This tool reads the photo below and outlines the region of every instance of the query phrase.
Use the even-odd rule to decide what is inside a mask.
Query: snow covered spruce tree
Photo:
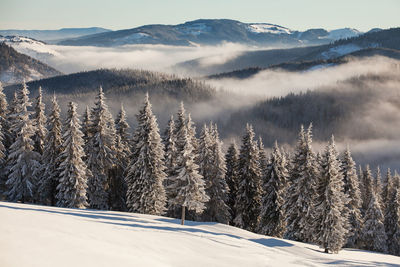
[[[281,154],[281,153],[276,141],[266,169],[266,176],[263,182],[263,193],[259,232],[263,234],[271,236],[282,237],[286,229],[286,217],[284,207],[284,203],[289,175],[288,171],[286,167],[287,166],[285,156]]]
[[[195,211],[197,213],[202,213],[205,208],[204,202],[205,204],[209,199],[205,191],[205,183],[202,176],[198,172],[198,166],[195,160],[195,153],[193,145],[192,146],[193,139],[185,124],[182,120],[184,117],[184,109],[182,104],[180,111],[178,113],[178,117],[176,125],[177,144],[178,154],[176,172],[175,176],[169,178],[167,189],[169,197],[168,198],[169,206],[175,209],[178,207],[182,207],[181,212],[181,223],[184,224],[185,216],[185,211],[186,209]]]
[[[383,212],[384,208],[383,210],[382,192],[382,177],[379,165],[376,170],[376,173],[373,182],[373,190],[374,190],[379,201]]]
[[[315,214],[315,235],[314,239],[317,244],[323,248],[324,248],[326,253],[332,252],[337,254],[346,241],[348,218],[342,214],[347,202],[347,198],[343,191],[343,177],[340,171],[340,163],[338,159],[338,154],[336,150],[333,135],[329,144],[326,148],[325,152],[322,158],[321,172],[321,176],[318,182],[317,189],[317,200],[315,206],[316,211]]]
[[[8,114],[8,105],[6,97],[3,91],[2,83],[0,81],[0,140],[0,195],[0,200],[3,193],[5,192],[6,174],[5,166],[7,154],[7,150],[10,145],[11,137],[9,131],[9,126],[7,118]]]
[[[184,158],[185,146],[187,142],[187,138],[190,138],[191,153],[197,167],[198,168],[197,160],[198,156],[197,153],[198,141],[195,135],[195,128],[191,119],[190,114],[186,115],[186,113],[183,102],[181,104],[177,114],[177,118],[175,122],[175,129],[174,133],[175,137],[176,153],[176,162],[175,169],[169,169],[167,179],[165,183],[167,189],[168,209],[168,216],[177,218],[180,217],[179,213],[181,213],[181,204],[175,205],[173,201],[168,200],[176,198],[176,191],[169,189],[171,184],[176,184],[175,180],[183,166],[178,164],[179,158]],[[188,215],[190,219],[195,219],[196,215],[196,211],[193,209],[188,210]],[[196,168],[196,174],[198,171]]]
[[[165,171],[168,177],[173,176],[176,168],[177,153],[176,140],[175,128],[175,124],[173,116],[172,115],[165,130],[163,137],[163,142],[165,150],[165,163],[166,171]]]
[[[114,174],[113,169],[115,168],[116,158],[115,138],[116,133],[112,117],[105,102],[105,97],[101,86],[96,99],[95,106],[91,111],[91,118],[90,131],[91,135],[88,140],[87,165],[92,174],[88,182],[88,194],[90,207],[94,209],[100,209],[105,210],[109,209],[109,202],[110,180],[114,178],[112,174]]]
[[[42,157],[42,167],[41,174],[42,176],[39,181],[38,193],[38,199],[41,204],[50,205],[55,205],[56,203],[55,195],[56,197],[56,190],[59,180],[59,170],[58,170],[60,163],[60,155],[62,151],[62,127],[60,117],[60,108],[55,95],[54,94],[51,101],[52,103],[52,107],[47,124],[48,131],[45,140],[44,147],[44,151]]]
[[[361,232],[362,224],[361,207],[362,203],[360,190],[359,187],[359,181],[356,172],[355,162],[352,158],[350,150],[348,146],[344,153],[342,161],[342,170],[344,185],[344,192],[348,199],[349,200],[346,206],[348,210],[348,217],[349,221],[348,228],[348,236],[346,246],[351,247],[360,248]]]
[[[35,132],[35,128],[32,124],[32,122],[29,117],[31,113],[28,109],[31,105],[29,98],[29,92],[25,83],[23,83],[22,88],[18,91],[14,109],[12,114],[10,114],[13,123],[11,127],[12,132],[16,134],[15,142],[10,147],[8,158],[7,169],[9,170],[7,184],[7,194],[9,201],[34,202],[35,200],[35,192],[37,188],[38,173],[40,168],[40,154],[34,151],[33,142],[32,138]]]
[[[364,215],[363,204],[363,197],[365,194],[364,182],[363,177],[363,172],[361,164],[360,166],[359,164],[358,173],[359,187],[361,195],[362,205],[361,207],[362,215]]]
[[[179,218],[180,216],[181,207],[179,205],[175,205],[169,200],[176,197],[176,190],[169,189],[169,186],[175,182],[174,180],[179,170],[177,164],[178,158],[183,152],[183,128],[187,128],[187,121],[185,108],[183,103],[181,103],[177,114],[177,118],[175,122],[169,120],[168,126],[166,130],[169,134],[166,134],[164,138],[168,138],[167,135],[170,135],[171,137],[172,146],[170,147],[170,151],[166,151],[166,161],[169,157],[173,163],[173,164],[166,163],[167,168],[166,172],[167,176],[164,183],[166,191],[167,199],[167,216],[175,218]],[[165,142],[165,149],[167,148],[167,144]]]
[[[305,242],[311,241],[314,233],[314,219],[313,215],[314,207],[314,203],[316,195],[316,182],[319,175],[319,169],[316,163],[315,155],[312,150],[311,124],[306,133],[302,125],[301,128],[297,145],[293,159],[293,166],[290,175],[290,185],[288,189],[287,198],[285,205],[285,209],[287,213],[287,229],[285,235],[286,238],[298,241]]]
[[[83,158],[86,163],[87,161],[87,157],[89,153],[89,145],[90,147],[89,141],[92,136],[91,127],[91,116],[90,111],[88,106],[86,106],[86,108],[83,114],[82,123],[82,127],[81,127],[83,135],[84,145],[84,150],[85,154],[84,158]]]
[[[132,150],[136,151],[136,155],[129,164],[126,178],[127,184],[127,206],[129,211],[147,214],[159,215],[163,214],[165,210],[166,198],[163,182],[166,176],[165,172],[164,157],[164,153],[158,126],[155,116],[152,112],[151,105],[149,101],[148,94],[146,94],[143,107],[137,116],[138,125],[134,133],[135,146]]]
[[[42,93],[42,89],[40,86],[38,90],[38,95],[34,104],[34,111],[32,119],[36,129],[35,134],[33,138],[34,142],[34,150],[40,154],[42,155],[44,150],[44,146],[47,133],[46,125],[45,106],[42,99],[43,98]]]
[[[266,172],[268,161],[265,151],[264,145],[261,137],[259,137],[257,145],[258,145],[259,157],[259,163],[261,174],[261,183],[265,180]]]
[[[228,224],[231,218],[231,216],[228,205],[226,203],[229,189],[225,179],[226,167],[224,156],[222,152],[222,144],[219,138],[218,130],[216,125],[211,124],[208,129],[204,126],[199,145],[199,162],[201,162],[200,168],[200,172],[203,176],[206,184],[206,192],[209,198],[209,201],[205,203],[206,208],[202,214],[202,220],[207,221],[213,221]]]
[[[235,204],[236,216],[234,220],[235,225],[241,228],[251,231],[256,231],[259,223],[259,218],[261,206],[261,172],[259,162],[259,151],[257,144],[254,140],[254,134],[253,127],[247,123],[246,132],[242,139],[242,145],[240,150],[239,163],[239,176],[237,196]]]
[[[365,213],[368,208],[370,204],[372,195],[374,191],[374,185],[373,178],[369,165],[366,165],[365,169],[362,174],[362,186],[363,190],[362,195],[363,204],[362,207],[362,211]],[[376,200],[379,201],[379,198]]]
[[[372,192],[369,205],[364,217],[364,224],[362,229],[363,241],[363,245],[364,249],[380,252],[387,253],[387,236],[385,231],[384,222],[384,217],[382,213],[378,199],[373,191]]]
[[[3,134],[3,144],[7,150],[11,144],[13,140],[13,139],[10,132],[10,125],[8,119],[9,110],[6,96],[3,92],[3,88],[1,82],[0,83],[0,123],[2,128]]]
[[[126,113],[123,106],[122,104],[119,112],[115,121],[116,135],[116,167],[114,171],[114,179],[110,179],[110,201],[111,209],[113,210],[126,211],[126,197],[127,187],[125,179],[125,171],[127,169],[129,162],[129,157],[131,153],[131,137],[128,131],[129,127],[130,128],[126,118]]]
[[[235,201],[237,197],[238,183],[238,152],[235,141],[229,147],[225,156],[226,168],[226,172],[225,177],[229,190],[228,197],[226,202],[231,212],[231,219],[229,223],[231,225],[233,225],[233,220],[236,216]]]
[[[59,177],[59,183],[57,186],[57,193],[56,197],[57,201],[57,206],[71,208],[85,208],[88,206],[86,193],[88,176],[90,175],[90,171],[87,169],[86,165],[82,159],[84,155],[83,147],[84,143],[82,138],[83,134],[80,129],[80,122],[76,110],[76,103],[70,102],[68,106],[68,113],[63,128],[63,138],[61,152],[58,160],[60,164],[58,169],[60,174]]]
[[[386,208],[388,204],[390,197],[390,191],[392,187],[392,176],[390,168],[388,168],[386,173],[385,178],[383,182],[382,189],[382,194],[381,196],[383,205],[382,209],[386,211]]]
[[[389,191],[388,195],[388,199],[385,217],[384,223],[387,236],[388,252],[394,255],[400,256],[400,187],[397,180],[395,185]],[[394,178],[396,180],[400,178],[396,175]]]
[[[6,155],[6,150],[4,144],[4,134],[2,129],[2,125],[0,122],[0,199],[2,199],[2,195],[5,190],[5,179],[6,175],[5,171]]]

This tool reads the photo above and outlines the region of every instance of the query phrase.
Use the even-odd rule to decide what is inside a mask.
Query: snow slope
[[[86,266],[192,266],[319,266],[328,265],[351,266],[400,266],[400,257],[348,249],[343,250],[338,254],[324,254],[317,246],[254,234],[234,227],[213,223],[201,223],[189,222],[184,226],[179,225],[179,220],[156,216],[106,211],[69,209],[12,203],[0,202],[0,266]]]
[[[261,33],[280,34],[290,34],[293,32],[289,29],[278,25],[263,23],[257,23],[255,24],[250,24],[248,25],[248,29],[250,32],[257,33]]]

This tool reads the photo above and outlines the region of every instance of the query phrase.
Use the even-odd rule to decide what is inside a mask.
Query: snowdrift
[[[34,205],[0,202],[0,266],[14,267],[41,266],[97,266],[209,266],[322,266],[326,265],[353,266],[400,266],[400,257],[351,249],[344,249],[338,254],[325,254],[318,246],[260,235],[233,227],[216,223],[187,222],[186,226],[181,226],[179,220],[164,217],[129,213],[92,210],[67,209]]]

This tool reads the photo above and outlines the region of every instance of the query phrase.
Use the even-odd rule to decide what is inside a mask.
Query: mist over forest
[[[234,140],[239,143],[247,122],[253,124],[256,134],[262,137],[266,147],[270,148],[275,140],[290,150],[294,147],[300,126],[313,124],[314,148],[320,150],[333,133],[337,141],[339,149],[343,150],[347,145],[351,147],[358,163],[399,169],[399,135],[400,123],[399,100],[400,55],[397,41],[399,29],[395,28],[371,33],[316,46],[292,45],[262,45],[227,42],[200,45],[128,44],[107,47],[89,46],[72,46],[49,44],[34,40],[21,39],[10,44],[17,52],[26,54],[66,74],[27,82],[33,98],[41,85],[45,93],[44,99],[47,103],[53,93],[58,94],[63,112],[69,100],[76,101],[80,114],[87,106],[92,107],[98,87],[102,86],[113,115],[117,115],[122,103],[127,112],[129,122],[134,129],[136,122],[136,116],[145,93],[149,93],[161,129],[165,128],[170,116],[176,113],[182,101],[196,123],[198,135],[203,123],[216,122],[226,147]],[[5,90],[10,100],[13,91],[21,85],[9,84]],[[221,74],[217,71],[234,71]]]

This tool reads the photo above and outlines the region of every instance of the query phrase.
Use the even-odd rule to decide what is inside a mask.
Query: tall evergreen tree
[[[261,174],[261,181],[265,180],[266,175],[266,171],[268,163],[268,160],[265,151],[264,145],[261,137],[259,137],[258,142],[259,158],[259,162]]]
[[[90,145],[89,141],[92,136],[92,132],[91,125],[92,121],[91,120],[91,116],[90,111],[88,106],[86,106],[86,108],[83,114],[82,123],[82,129],[84,144],[84,150],[85,154],[84,158],[83,158],[86,163],[87,161],[87,160],[90,149],[89,150]]]
[[[59,169],[60,174],[59,179],[59,183],[57,187],[57,206],[71,208],[85,208],[88,206],[86,193],[88,176],[90,175],[90,171],[87,168],[83,160],[84,153],[83,146],[84,145],[83,138],[83,134],[80,129],[80,122],[76,110],[76,104],[70,101],[67,117],[65,123],[64,122],[63,140],[59,162],[60,162]]]
[[[2,198],[2,194],[5,192],[6,188],[5,189],[6,177],[5,165],[7,154],[7,148],[9,147],[10,143],[9,125],[7,120],[8,110],[8,105],[6,97],[3,91],[2,83],[0,81],[0,199]]]
[[[6,96],[3,92],[3,88],[1,82],[0,83],[0,123],[2,128],[3,134],[3,145],[4,145],[6,149],[8,149],[12,142],[12,137],[10,131],[10,125],[8,119],[9,110]]]
[[[317,224],[315,228],[315,240],[317,244],[324,248],[326,253],[330,251],[334,253],[338,252],[346,242],[347,226],[347,217],[343,216],[343,211],[347,202],[347,198],[343,191],[343,177],[340,168],[340,164],[333,137],[332,138],[330,144],[328,145],[322,158],[322,164],[321,177],[318,184],[317,191],[318,196],[316,204],[316,215],[315,217]]]
[[[207,153],[205,153],[205,157],[202,157],[202,153],[200,151],[199,156],[202,162],[210,162],[209,168],[200,168],[200,172],[203,176],[206,184],[206,192],[210,199],[205,204],[206,208],[202,215],[202,219],[206,221],[213,221],[228,224],[231,218],[231,215],[227,203],[226,205],[229,189],[225,179],[226,167],[224,156],[222,152],[222,144],[219,138],[218,130],[216,125],[211,124],[207,134],[207,127],[204,128],[205,133],[204,140],[201,136],[199,146],[199,150],[209,150],[209,157],[207,157]]]
[[[172,115],[170,119],[168,122],[167,128],[165,130],[163,137],[163,141],[165,149],[165,159],[166,173],[168,177],[173,176],[176,168],[177,149],[176,144],[175,123]]]
[[[392,177],[390,168],[388,168],[386,173],[382,188],[382,195],[381,195],[383,206],[383,210],[387,211],[386,210],[386,207],[388,204],[390,197],[390,191],[392,187]]]
[[[91,135],[89,138],[88,146],[87,165],[92,174],[88,182],[88,194],[90,207],[94,209],[109,209],[109,190],[110,182],[113,178],[114,171],[116,160],[116,154],[115,141],[116,133],[112,117],[105,102],[105,97],[101,86],[96,99],[95,106],[91,111],[91,122],[90,129]]]
[[[313,213],[314,209],[314,203],[316,195],[316,182],[319,175],[319,169],[316,163],[315,155],[312,150],[311,124],[306,133],[302,125],[295,153],[293,160],[293,167],[290,175],[291,183],[288,190],[287,200],[285,204],[285,208],[287,212],[287,229],[285,236],[289,239],[305,242],[312,240],[313,227],[314,223]]]
[[[164,153],[158,126],[155,117],[152,112],[150,103],[147,95],[146,95],[143,108],[139,112],[137,116],[138,125],[135,131],[135,144],[134,151],[138,151],[136,156],[133,161],[129,164],[126,179],[128,187],[127,192],[127,206],[129,211],[150,214],[159,215],[163,214],[165,210],[166,198],[163,182],[166,176],[165,172],[164,157]]]
[[[229,224],[233,226],[233,220],[236,216],[235,201],[237,197],[237,193],[239,184],[238,167],[238,151],[236,145],[236,143],[232,143],[229,147],[227,152],[225,156],[226,166],[226,176],[225,174],[227,184],[229,188],[229,192],[227,202],[227,204],[231,212],[231,219]]]
[[[346,246],[359,248],[361,239],[361,230],[362,226],[361,207],[362,203],[360,190],[359,187],[359,181],[356,172],[355,162],[352,158],[350,149],[347,147],[342,160],[342,169],[344,185],[344,192],[349,200],[347,204],[349,222],[348,233],[348,237]]]
[[[289,175],[287,168],[287,164],[284,155],[282,155],[276,141],[266,169],[266,176],[263,182],[263,193],[260,226],[259,232],[263,234],[271,236],[282,237],[286,229],[286,216],[284,208],[284,203]]]
[[[6,155],[6,150],[4,144],[3,145],[4,139],[4,135],[2,127],[2,125],[0,122],[0,199],[4,198],[2,196],[5,190],[5,184],[6,180],[5,179],[6,175],[5,171]]]
[[[394,255],[400,256],[400,188],[398,185],[391,188],[388,194],[389,196],[385,217],[384,223],[387,236],[388,252]]]
[[[359,165],[358,174],[359,185],[360,191],[362,198],[361,197],[362,202],[362,206],[361,211],[362,211],[362,215],[364,215],[364,209],[363,202],[364,200],[363,196],[365,195],[365,190],[364,185],[363,172],[362,167],[363,166]]]
[[[182,208],[182,212],[181,223],[184,224],[185,216],[185,209],[196,211],[198,213],[202,213],[205,208],[204,202],[205,204],[209,199],[205,191],[205,183],[202,176],[198,172],[198,166],[195,161],[194,147],[192,145],[192,139],[188,131],[187,127],[180,127],[177,133],[178,138],[177,142],[182,150],[178,155],[177,164],[177,175],[170,180],[171,182],[168,187],[168,191],[171,192],[169,200],[170,204],[175,207],[180,205]]]
[[[384,221],[384,217],[381,210],[379,202],[374,192],[372,191],[369,204],[364,217],[364,225],[362,229],[364,249],[386,253],[387,251],[387,236],[385,232]]]
[[[111,209],[113,210],[126,211],[126,197],[127,187],[125,179],[125,170],[127,170],[129,162],[129,156],[131,153],[131,137],[128,131],[129,127],[130,128],[127,122],[126,113],[123,106],[122,104],[119,112],[115,121],[116,137],[116,141],[115,145],[116,149],[116,166],[110,182],[110,201]]]
[[[240,150],[239,163],[239,181],[236,202],[235,201],[236,216],[234,220],[235,225],[241,228],[252,231],[256,231],[259,223],[259,218],[261,206],[261,172],[259,162],[259,151],[256,143],[254,140],[254,133],[252,125],[246,125],[246,132],[242,139],[242,145]]]
[[[177,218],[181,216],[179,214],[181,211],[181,204],[174,205],[175,201],[168,201],[171,199],[175,199],[177,190],[172,190],[171,185],[179,183],[179,181],[175,181],[183,166],[178,164],[179,158],[184,158],[185,148],[187,142],[186,138],[190,139],[191,152],[196,164],[197,168],[198,168],[198,142],[195,136],[195,129],[193,123],[191,119],[190,114],[187,115],[183,104],[182,102],[178,111],[177,116],[175,123],[175,129],[174,133],[175,137],[176,153],[176,161],[175,168],[168,171],[169,173],[168,177],[165,183],[167,186],[168,210],[167,214],[168,216]],[[195,209],[188,209],[188,215],[190,219],[195,219],[196,213]],[[195,171],[198,172],[198,169]]]
[[[47,124],[48,131],[45,139],[44,150],[42,157],[42,170],[41,172],[42,176],[39,182],[39,188],[38,186],[39,195],[38,200],[39,198],[40,203],[50,205],[56,205],[56,190],[59,180],[59,175],[60,155],[62,151],[62,127],[60,117],[60,108],[55,95],[52,98],[52,108]]]
[[[18,91],[14,109],[12,114],[10,114],[13,123],[11,129],[16,135],[15,142],[11,145],[8,157],[7,169],[9,170],[8,179],[6,183],[8,187],[7,194],[10,201],[35,202],[35,193],[37,184],[38,174],[40,166],[40,155],[34,151],[32,136],[34,135],[35,129],[29,117],[31,112],[27,110],[31,105],[29,98],[29,92],[25,83],[23,83],[22,88]]]
[[[196,128],[194,123],[192,120],[191,115],[189,112],[187,115],[187,119],[186,124],[188,136],[192,139],[191,140],[194,150],[194,154],[196,160],[198,156],[198,140],[196,137]]]
[[[15,140],[17,134],[15,133],[13,128],[12,127],[13,125],[17,123],[18,103],[18,98],[17,91],[18,90],[14,91],[13,98],[11,103],[9,106],[9,110],[7,119],[9,127],[10,143],[10,147]]]
[[[373,189],[375,192],[382,209],[383,211],[382,193],[382,177],[379,165],[376,170],[376,173],[373,182]]]
[[[43,154],[45,142],[46,140],[47,131],[46,126],[45,105],[43,102],[42,89],[40,86],[38,90],[38,95],[35,102],[34,106],[33,121],[34,124],[36,129],[35,134],[33,138],[34,142],[34,150],[40,154],[41,155]]]
[[[370,169],[369,165],[366,165],[365,169],[362,175],[363,190],[362,197],[363,201],[362,210],[364,211],[364,215],[370,204],[372,195],[374,191],[374,185],[372,173]],[[379,197],[375,200],[379,201]]]

